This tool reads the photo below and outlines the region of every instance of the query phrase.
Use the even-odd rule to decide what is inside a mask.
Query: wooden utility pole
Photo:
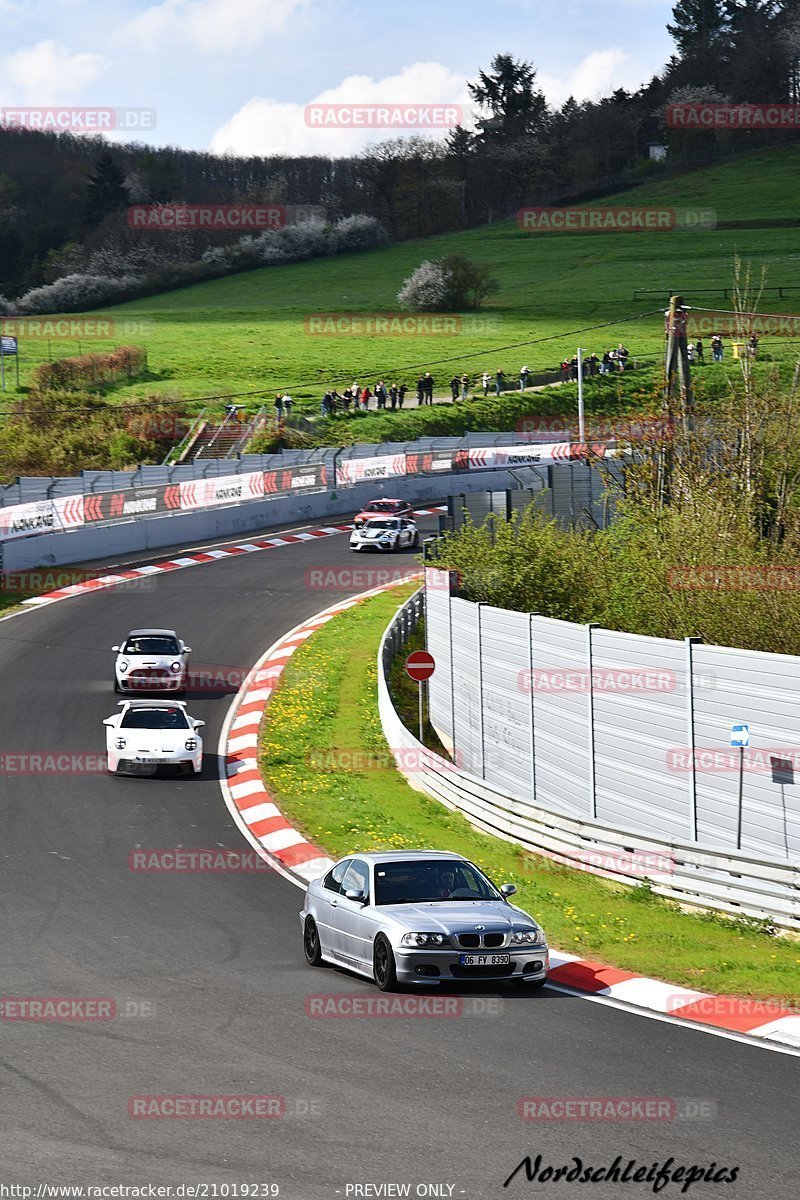
[[[666,378],[664,407],[671,423],[679,419],[685,435],[693,429],[693,405],[687,337],[687,313],[681,296],[673,294],[670,298],[670,306],[666,316],[666,353],[665,374]]]

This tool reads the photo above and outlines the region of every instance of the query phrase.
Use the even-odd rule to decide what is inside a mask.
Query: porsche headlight
[[[115,740],[115,749],[120,750],[125,749],[126,745],[126,739],[123,737],[117,737]]]
[[[188,737],[185,742],[185,749],[188,751],[193,751],[197,749],[197,739],[194,737]]]

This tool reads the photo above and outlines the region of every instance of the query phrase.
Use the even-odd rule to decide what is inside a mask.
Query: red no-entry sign
[[[405,669],[408,675],[413,679],[419,682],[429,679],[435,671],[435,661],[432,655],[426,651],[420,650],[410,654],[406,660],[405,665]]]

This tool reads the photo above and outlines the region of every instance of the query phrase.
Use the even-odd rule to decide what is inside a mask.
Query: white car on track
[[[202,770],[203,752],[203,740],[198,731],[206,723],[188,716],[185,702],[170,700],[125,700],[120,702],[119,711],[105,720],[108,772],[115,774],[154,774],[159,768],[199,774]]]
[[[385,552],[395,551],[404,548],[416,549],[419,545],[419,534],[415,521],[404,517],[379,517],[370,519],[352,532],[349,545],[351,550],[358,551],[362,549],[375,549]]]
[[[111,649],[117,654],[115,665],[114,690],[119,693],[153,691],[179,693],[185,690],[191,649],[177,635],[174,630],[149,628],[131,630],[125,640]]]

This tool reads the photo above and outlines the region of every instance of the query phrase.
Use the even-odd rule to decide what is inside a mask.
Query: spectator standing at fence
[[[456,374],[451,378],[450,383],[451,396],[453,403],[458,399],[460,383]]]
[[[498,398],[501,394],[505,385],[505,376],[503,370],[497,369],[495,376],[495,393]]]
[[[599,361],[598,356],[594,353],[588,358],[589,376],[596,376],[598,373]]]
[[[380,409],[386,409],[387,392],[384,381],[380,381],[377,385],[375,391],[377,402],[377,407]]]
[[[610,373],[612,369],[612,364],[610,352],[608,350],[604,352],[600,367],[601,373],[606,374]]]
[[[433,405],[433,397],[434,381],[430,372],[426,372],[424,379],[424,387],[426,403],[429,405]]]
[[[491,378],[488,372],[484,371],[481,378],[481,382],[484,396],[485,398],[488,394],[491,383]]]
[[[342,406],[345,413],[349,413],[350,405],[353,398],[352,388],[348,387],[344,389],[342,396]]]
[[[702,340],[698,339],[695,346],[695,349],[698,363],[702,365],[705,363],[704,356],[704,348]]]
[[[361,405],[362,411],[369,411],[369,402],[372,394],[368,384],[361,390]]]
[[[275,399],[274,404],[276,415],[276,424],[281,424],[283,417],[283,393],[277,393]]]
[[[405,395],[408,389],[404,382],[400,386],[398,390],[398,404],[400,409],[402,409],[404,401]]]
[[[528,386],[530,373],[530,369],[527,365],[520,368],[519,384],[520,382],[520,390],[525,390]]]
[[[696,360],[696,348],[694,343],[689,343],[687,347],[687,356],[689,364],[694,364]]]
[[[418,377],[417,386],[417,400],[418,406],[423,406],[425,395],[425,381],[422,375]]]
[[[396,411],[398,396],[398,390],[397,385],[393,383],[390,387],[389,390],[390,407],[392,411]]]
[[[468,374],[465,372],[461,378],[461,396],[464,401],[468,400],[469,395],[470,381]]]
[[[621,343],[619,343],[617,351],[617,358],[620,372],[623,372],[627,366],[629,356],[629,352],[625,346]]]
[[[568,382],[570,378],[570,362],[566,358],[560,363],[561,379],[562,382]]]
[[[291,416],[293,401],[290,395],[284,394],[282,398],[284,419],[288,422],[291,418]]]
[[[572,381],[578,381],[578,359],[576,354],[570,359],[570,377]]]
[[[711,336],[712,358],[714,362],[723,362],[723,345],[721,336],[717,334]]]
[[[755,360],[758,356],[759,339],[757,335],[752,334],[748,341],[748,354],[751,359]]]

